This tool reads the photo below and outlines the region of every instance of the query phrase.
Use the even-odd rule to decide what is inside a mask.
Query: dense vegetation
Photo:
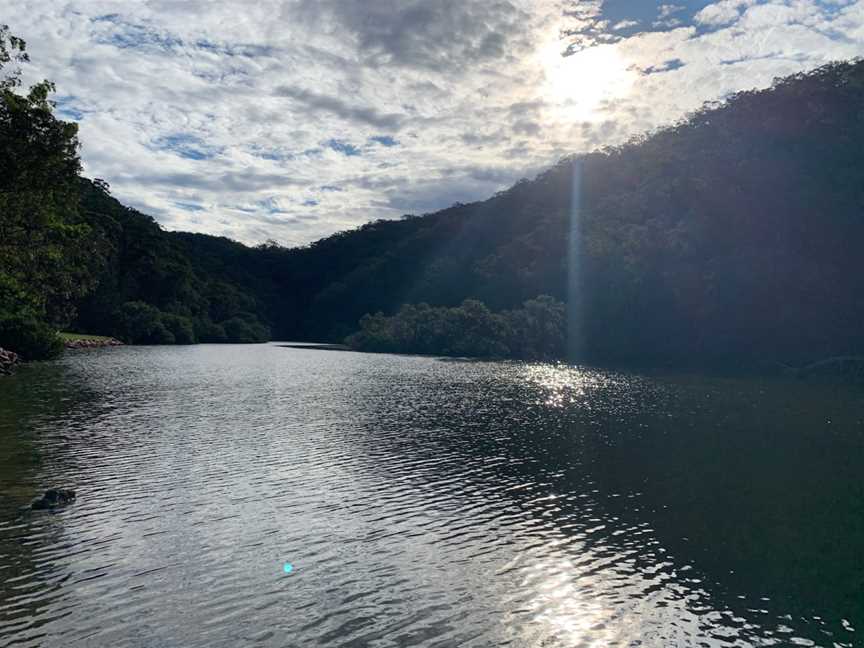
[[[224,268],[209,268],[193,254],[185,236],[166,233],[149,217],[124,207],[109,195],[104,183],[82,180],[80,184],[80,201],[82,216],[89,228],[91,244],[97,249],[100,262],[97,284],[87,297],[77,302],[78,312],[72,324],[81,330],[112,335],[130,343],[159,344],[209,342],[256,342],[269,340],[270,331],[262,305],[254,293],[255,278],[249,277],[245,284],[228,276]],[[223,262],[230,265],[235,259],[243,265],[243,256],[254,252],[237,243],[217,238]]]
[[[476,300],[466,300],[458,307],[432,307],[427,304],[403,305],[395,315],[388,317],[381,313],[363,315],[360,321],[360,330],[346,338],[347,345],[359,350],[382,352],[401,352],[455,356],[504,357],[552,360],[562,358],[566,354],[567,328],[565,305],[547,296],[541,296],[536,299],[527,301],[521,309],[496,313],[491,312],[483,303]]]
[[[86,259],[79,253],[88,230],[81,221],[75,196],[80,165],[77,155],[77,125],[55,120],[48,97],[54,86],[44,81],[21,93],[20,70],[15,65],[28,61],[24,42],[8,33],[8,27],[0,26],[0,71],[6,71],[0,78],[0,261],[0,342],[17,346],[24,356],[43,357],[56,353],[59,348],[43,321],[68,317],[71,302],[91,287]]]
[[[719,105],[709,105],[675,125],[616,147],[564,160],[532,181],[525,180],[485,201],[394,221],[376,221],[293,250],[270,244],[251,248],[224,238],[163,231],[153,219],[115,201],[104,182],[81,179],[76,127],[53,116],[48,82],[23,91],[15,65],[26,61],[24,43],[0,29],[0,290],[0,347],[12,339],[35,339],[62,328],[116,336],[130,342],[260,341],[272,335],[285,339],[341,341],[345,337],[358,348],[438,353],[570,358],[594,362],[733,364],[774,361],[797,363],[834,355],[864,353],[864,255],[860,255],[864,224],[864,63],[835,63],[776,82],[769,90],[740,92]],[[50,355],[54,347],[48,342],[21,352],[32,357]],[[535,325],[540,310],[555,324]]]

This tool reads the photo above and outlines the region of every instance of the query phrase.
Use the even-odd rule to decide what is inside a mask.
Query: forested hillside
[[[864,63],[835,64],[778,81],[769,90],[738,93],[720,105],[709,106],[677,124],[619,147],[565,160],[534,180],[522,182],[485,202],[458,206],[420,218],[375,223],[324,240],[291,255],[294,296],[301,316],[300,328],[287,332],[306,336],[326,329],[334,339],[355,328],[358,316],[371,311],[393,312],[403,303],[457,304],[470,296],[496,309],[514,308],[535,295],[547,294],[562,300],[577,299],[583,359],[592,361],[750,364],[765,361],[801,362],[826,356],[864,353],[864,254]],[[577,263],[570,278],[568,271],[571,255]],[[571,232],[577,232],[572,253],[569,248]]]
[[[269,323],[264,306],[258,295],[267,294],[259,274],[250,274],[256,270],[255,251],[227,239],[164,232],[152,218],[124,207],[109,195],[104,185],[82,180],[80,198],[81,219],[89,228],[88,238],[100,260],[96,287],[79,303],[72,326],[81,330],[118,336],[129,342],[144,343],[245,342],[266,341],[270,336]],[[218,264],[210,264],[210,248],[219,260]],[[207,240],[207,246],[195,246],[198,239]]]
[[[53,116],[48,82],[23,92],[12,64],[25,62],[24,44],[3,31],[0,67],[5,65],[0,114],[0,347],[23,327],[35,335],[65,327],[142,343],[256,341],[270,338],[339,341],[358,330],[364,314],[384,314],[365,320],[363,335],[351,338],[361,348],[438,352],[429,335],[458,350],[459,321],[473,327],[471,312],[489,321],[494,339],[477,337],[476,349],[497,349],[500,355],[545,356],[570,348],[571,359],[594,362],[709,364],[797,363],[834,355],[864,353],[864,146],[864,62],[838,63],[778,81],[769,90],[741,92],[670,127],[620,146],[563,160],[532,181],[525,180],[485,201],[394,221],[376,221],[293,250],[269,244],[251,248],[221,237],[163,231],[153,219],[117,203],[104,182],[80,179],[76,127]],[[405,324],[427,316],[447,325],[432,334],[406,333]],[[567,305],[570,339],[514,341],[524,335],[568,335],[560,301]],[[386,319],[408,303],[400,321]],[[468,298],[468,310],[453,310]]]

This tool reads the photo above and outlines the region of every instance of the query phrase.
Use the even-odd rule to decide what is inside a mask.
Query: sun
[[[570,121],[594,121],[602,119],[602,106],[604,101],[621,98],[630,93],[636,74],[615,44],[599,44],[565,57],[561,55],[561,42],[557,38],[538,52],[544,76],[542,94],[560,119]]]

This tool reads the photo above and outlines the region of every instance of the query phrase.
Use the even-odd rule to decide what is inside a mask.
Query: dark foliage
[[[28,361],[45,360],[57,357],[63,351],[63,343],[54,328],[43,322],[27,317],[19,317],[0,318],[0,348],[13,350],[21,356],[23,360]]]
[[[81,180],[81,212],[92,232],[91,241],[103,260],[97,287],[84,299],[78,302],[77,327],[81,330],[115,336],[129,343],[186,344],[198,342],[263,342],[270,338],[270,330],[265,306],[255,293],[267,294],[260,279],[242,268],[257,268],[256,264],[246,262],[256,251],[226,239],[198,235],[169,233],[162,230],[152,218],[123,206],[109,194],[104,184]],[[239,317],[247,324],[245,329],[226,324]]]
[[[262,342],[267,340],[269,335],[269,331],[259,323],[255,317],[250,314],[245,313],[231,318],[222,323],[222,326],[228,339],[244,343],[249,343]]]
[[[76,192],[80,163],[78,156],[77,125],[55,119],[48,97],[54,86],[47,82],[39,83],[20,93],[20,71],[8,65],[27,62],[26,43],[10,34],[6,25],[0,25],[0,315],[32,318],[60,323],[68,320],[70,302],[92,287],[91,264],[80,251],[89,231],[77,212]]]
[[[381,313],[363,316],[360,321],[360,331],[346,338],[346,343],[353,348],[365,351],[415,353],[454,356],[491,357],[512,357],[526,359],[555,359],[563,357],[566,350],[566,326],[565,305],[546,295],[525,303],[522,309],[493,314],[483,303],[476,300],[466,300],[458,307],[431,307],[427,304],[402,306],[394,316],[387,317]]]

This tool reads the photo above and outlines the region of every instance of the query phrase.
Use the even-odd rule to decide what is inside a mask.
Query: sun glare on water
[[[602,119],[603,101],[613,101],[627,95],[633,84],[635,73],[616,45],[606,44],[596,45],[566,57],[561,55],[562,47],[557,38],[538,52],[545,79],[543,95],[561,120],[595,121]]]

